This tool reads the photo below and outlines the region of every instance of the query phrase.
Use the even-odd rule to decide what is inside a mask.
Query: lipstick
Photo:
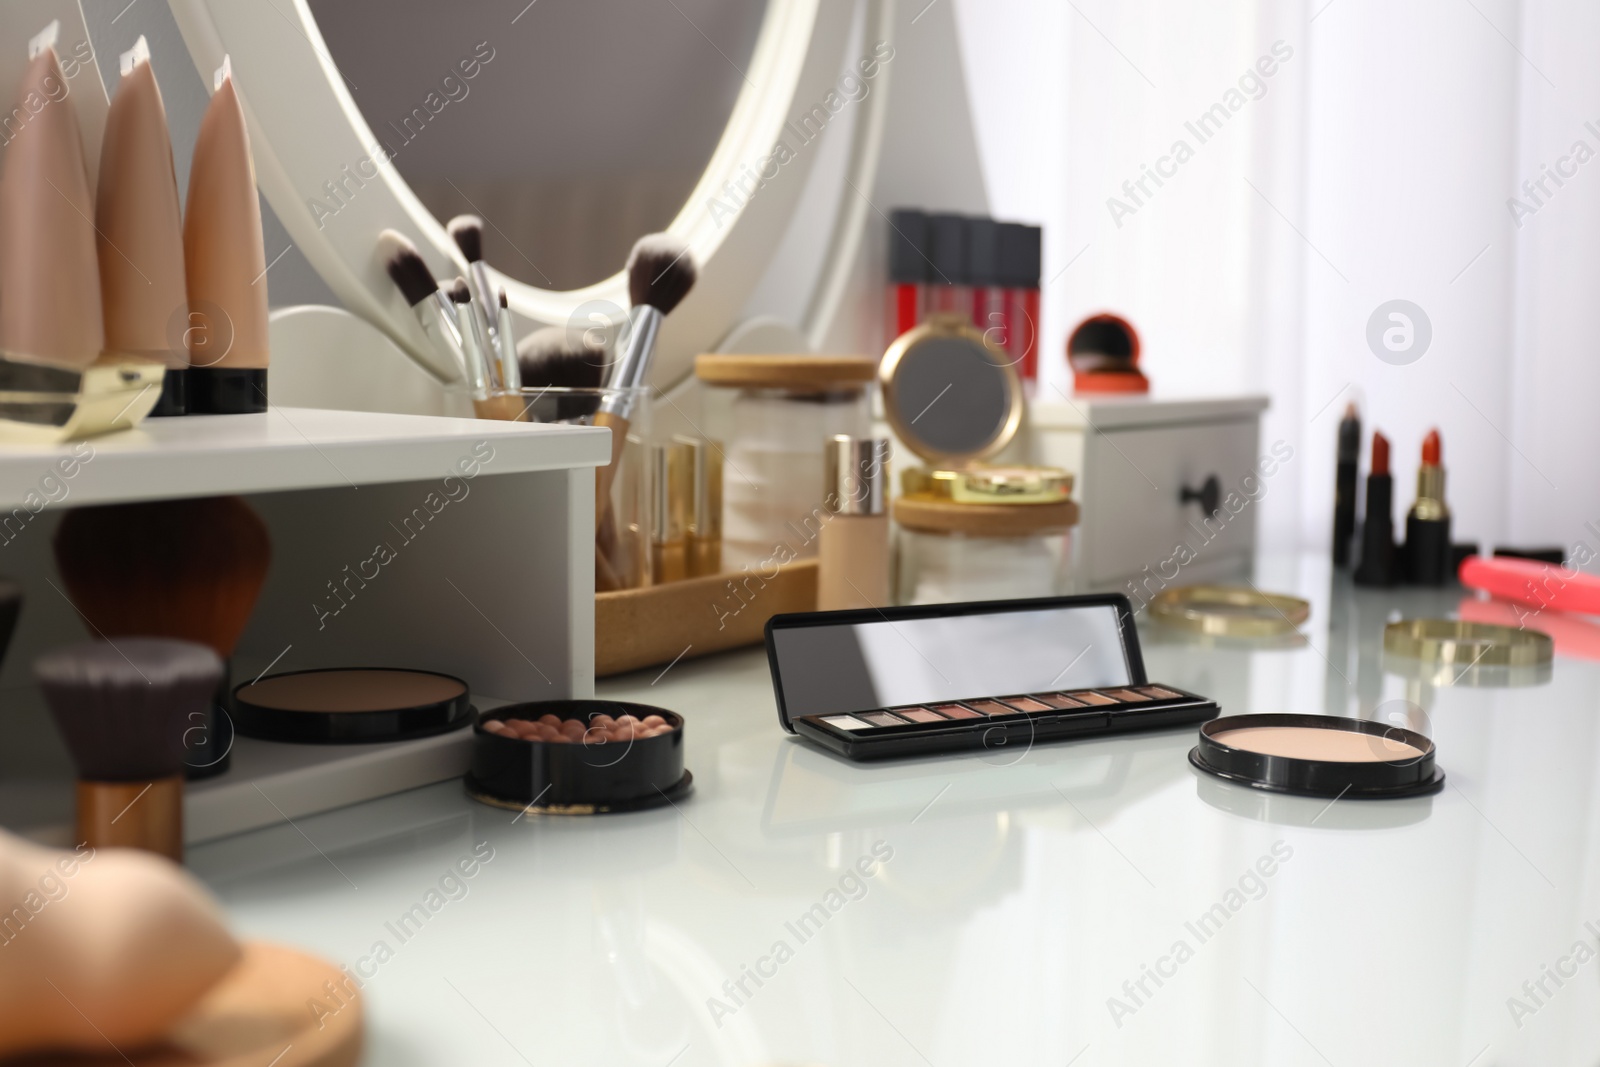
[[[1368,478],[1365,517],[1362,527],[1362,556],[1353,578],[1356,584],[1367,586],[1391,586],[1396,584],[1396,559],[1392,515],[1393,482],[1389,470],[1389,441],[1382,433],[1375,431],[1372,439],[1371,468]]]
[[[1355,531],[1356,520],[1361,423],[1356,403],[1350,402],[1338,427],[1338,436],[1332,555],[1334,566],[1339,567],[1349,566],[1351,541]]]
[[[1445,584],[1451,575],[1450,558],[1451,515],[1445,501],[1445,471],[1442,465],[1441,439],[1437,429],[1432,429],[1424,440],[1417,480],[1417,498],[1407,516],[1404,561],[1405,578],[1411,583],[1436,586]]]

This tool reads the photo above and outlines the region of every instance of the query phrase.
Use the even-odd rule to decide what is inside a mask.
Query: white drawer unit
[[[1260,416],[1268,404],[1265,396],[1201,399],[1082,396],[1031,405],[1025,443],[1028,461],[1062,467],[1074,473],[1081,517],[1074,550],[1075,585],[1084,591],[1122,591],[1141,602],[1167,586],[1217,578],[1244,570],[1255,548],[1258,502],[1284,458],[1262,450],[1259,431]]]

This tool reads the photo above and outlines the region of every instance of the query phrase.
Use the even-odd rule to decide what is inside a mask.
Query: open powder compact
[[[1435,744],[1426,736],[1410,730],[1368,720],[1322,715],[1292,714],[1254,714],[1213,719],[1200,727],[1199,743],[1188,755],[1194,767],[1229,781],[1267,791],[1312,796],[1363,799],[1408,797],[1434,793],[1443,787],[1445,773],[1435,765]]]
[[[641,810],[675,803],[691,793],[693,777],[684,767],[684,719],[676,713],[649,705],[594,699],[574,699],[505,705],[481,716],[476,728],[470,768],[464,780],[469,797],[484,803],[536,814],[595,814]]]
[[[825,749],[857,761],[970,749],[985,749],[1188,724],[1217,715],[1215,702],[1166,684],[1152,684],[1145,675],[1130,603],[1119,593],[775,616],[767,625],[766,642],[780,720],[786,729]]]
[[[472,715],[469,687],[462,679],[440,673],[398,668],[335,668],[282,673],[240,685],[234,690],[236,731],[243,736],[275,741],[313,743],[363,743],[408,740],[446,732],[466,726]]]

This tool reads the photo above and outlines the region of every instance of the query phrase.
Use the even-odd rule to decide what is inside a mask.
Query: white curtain
[[[1578,140],[1600,154],[1600,75],[1592,62],[1600,11],[1574,2],[1518,5],[1487,0],[1311,0],[1303,5],[1246,0],[954,0],[990,206],[995,214],[1045,223],[1044,366],[1054,382],[1065,383],[1064,334],[1082,316],[1105,307],[1128,315],[1144,336],[1144,367],[1161,393],[1264,392],[1272,397],[1262,447],[1283,439],[1297,451],[1263,502],[1262,534],[1270,547],[1325,546],[1330,534],[1335,426],[1348,399],[1360,401],[1366,433],[1381,428],[1394,444],[1398,522],[1409,502],[1422,436],[1434,425],[1442,431],[1458,540],[1600,544],[1584,523],[1600,519],[1600,487],[1588,475],[1600,445],[1594,341],[1600,282],[1600,162],[1576,162]],[[1410,363],[1385,362],[1368,345],[1369,319],[1392,300],[1415,303],[1432,329],[1428,349]],[[1534,186],[1537,205],[1519,187],[1543,176],[1542,163],[1571,175]],[[1513,195],[1535,210],[1513,219]]]

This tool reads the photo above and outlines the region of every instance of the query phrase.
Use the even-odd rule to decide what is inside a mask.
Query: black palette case
[[[786,730],[848,759],[862,761],[972,749],[1022,747],[1033,743],[1191,724],[1216,717],[1220,710],[1213,700],[1167,685],[1148,682],[1129,600],[1120,594],[1093,595],[780,615],[766,623],[766,645],[780,720]]]

